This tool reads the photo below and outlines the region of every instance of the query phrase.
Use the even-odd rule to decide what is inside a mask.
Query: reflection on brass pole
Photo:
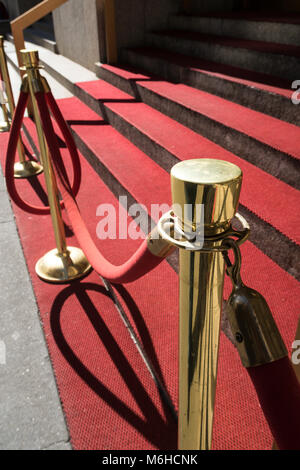
[[[205,252],[180,249],[180,301],[179,366],[179,450],[209,450],[211,447],[217,371],[221,309],[223,296],[224,264],[222,252]],[[237,208],[242,178],[241,170],[236,166],[226,161],[207,159],[196,159],[181,162],[173,167],[171,173],[172,195],[175,215],[179,218],[182,227],[195,227],[196,204],[203,204],[204,218],[204,237],[216,235],[227,230]],[[183,205],[188,204],[195,210],[187,211]],[[214,242],[213,248],[219,246],[221,242]]]
[[[5,122],[1,126],[1,132],[10,131],[10,121],[7,108],[6,103],[9,103],[7,90],[9,89],[10,82],[8,73],[7,68],[6,59],[4,51],[4,37],[0,35],[0,61],[1,77],[3,81],[1,84],[1,105],[4,117]],[[8,99],[5,99],[4,93],[5,91]],[[9,83],[7,86],[7,79],[8,78]]]
[[[60,206],[58,189],[54,172],[49,156],[48,147],[44,136],[42,124],[35,95],[38,92],[44,92],[44,87],[45,79],[40,76],[39,69],[39,59],[37,50],[21,50],[20,52],[27,74],[23,80],[24,88],[28,82],[29,92],[31,97],[35,122],[43,167],[53,227],[56,244],[56,249],[50,251],[37,262],[36,267],[36,273],[45,281],[62,283],[81,278],[84,275],[90,271],[91,267],[81,250],[75,247],[67,247],[66,242],[64,226]]]
[[[8,114],[7,105],[6,107],[7,100],[5,99],[3,87],[3,83],[1,83],[1,87],[0,92],[1,96],[0,97],[1,103],[1,107],[3,114],[4,121],[2,122],[0,122],[0,133],[7,132],[10,130],[10,122]]]
[[[20,136],[17,147],[19,156],[19,162],[15,163],[14,170],[14,174],[15,178],[27,178],[31,176],[35,176],[43,171],[42,167],[38,162],[26,160],[25,155],[24,147]],[[9,107],[10,114],[11,120],[13,116],[15,109],[15,103],[10,79],[7,64],[6,58],[4,50],[4,37],[0,35],[0,61],[1,73],[5,86],[5,90]]]

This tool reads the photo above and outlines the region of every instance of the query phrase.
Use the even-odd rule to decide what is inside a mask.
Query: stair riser
[[[168,36],[160,36],[157,34],[147,34],[147,43],[149,46],[166,49],[170,51],[205,59],[242,68],[272,75],[278,77],[284,78],[288,80],[293,81],[300,77],[300,63],[299,58],[277,54],[269,54],[245,49],[219,45],[207,42],[196,41]]]
[[[154,161],[160,165],[163,169],[169,172],[174,165],[178,162],[178,158],[163,147],[159,143],[155,141],[138,129],[122,118],[118,114],[107,108],[105,113],[108,121],[117,131],[133,143],[137,147],[150,157]]]
[[[276,95],[260,89],[227,80],[223,78],[210,75],[175,64],[167,63],[162,59],[149,57],[138,54],[133,51],[124,51],[123,57],[125,61],[131,65],[147,70],[155,74],[160,74],[165,80],[170,81],[184,83],[188,85],[213,94],[266,114],[296,125],[300,125],[300,115],[297,106],[293,105],[290,99],[280,95]],[[99,77],[109,81],[109,75],[105,79],[103,71],[98,69],[97,73]],[[131,91],[123,90],[129,93]],[[115,79],[111,76],[111,80]]]
[[[196,17],[174,16],[169,19],[169,25],[171,29],[200,32],[207,34],[220,35],[245,39],[254,40],[292,45],[300,45],[300,25],[281,23],[275,23],[259,21],[234,20],[222,18],[206,18]]]

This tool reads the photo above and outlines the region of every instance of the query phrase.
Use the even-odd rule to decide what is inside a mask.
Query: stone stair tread
[[[208,42],[212,44],[220,45],[233,48],[246,49],[258,52],[272,54],[278,54],[286,56],[300,57],[300,46],[291,45],[253,40],[224,36],[220,36],[211,34],[207,34],[191,31],[174,30],[170,29],[171,30],[164,30],[150,33],[153,35],[157,35],[170,37],[178,39],[186,39],[190,41],[201,42]]]
[[[243,190],[240,203],[275,227],[282,233],[295,242],[300,241],[300,228],[296,211],[285,219],[282,215],[288,204],[297,207],[299,203],[299,191],[219,146],[143,103],[132,102],[111,102],[112,97],[105,105],[155,141],[166,148],[179,160],[204,157],[224,159],[240,166],[244,174]],[[151,181],[149,192],[158,191],[155,184],[151,186],[155,179],[160,189],[164,185],[169,192],[168,178],[166,179],[167,172],[159,166],[159,157],[156,163],[138,149],[117,131],[103,121],[99,122],[99,116],[75,97],[58,101],[66,120],[71,120],[70,124],[73,130],[113,172],[115,176],[139,202],[148,197],[148,190],[145,184],[145,178],[141,178],[141,171],[146,173]],[[99,80],[95,85],[95,96],[100,96],[100,90],[103,82]],[[160,192],[156,202],[170,202]],[[261,181],[261,190],[257,192],[257,181]],[[272,194],[272,201],[267,205],[269,199]],[[107,88],[105,94],[107,99]]]
[[[81,65],[66,57],[60,54],[57,54],[50,50],[40,45],[27,40],[25,40],[25,48],[30,49],[36,49],[39,54],[40,62],[51,75],[54,75],[53,71],[55,71],[55,76],[66,79],[64,81],[68,81],[72,84],[76,81],[80,80],[83,81],[94,80],[97,78],[94,72],[87,69]],[[15,54],[10,54],[9,60],[10,60],[13,66],[18,68],[17,60]],[[13,39],[12,35],[8,35],[9,42],[12,43]]]

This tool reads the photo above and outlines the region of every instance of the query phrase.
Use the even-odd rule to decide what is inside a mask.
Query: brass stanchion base
[[[0,123],[0,133],[2,133],[10,131],[10,122],[7,122],[3,121],[1,122]]]
[[[54,283],[65,283],[82,278],[92,270],[91,266],[81,249],[76,247],[67,247],[67,254],[59,254],[57,249],[54,249],[45,254],[36,264],[35,270],[38,276],[44,281]]]
[[[14,177],[17,178],[28,178],[32,176],[35,176],[43,172],[43,168],[42,165],[37,162],[33,161],[26,161],[24,162],[16,162],[14,166]]]

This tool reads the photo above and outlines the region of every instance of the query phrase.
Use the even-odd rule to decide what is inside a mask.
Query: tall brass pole
[[[179,384],[179,450],[207,450],[211,448],[219,344],[220,318],[223,295],[224,272],[225,272],[223,257],[221,252],[192,251],[180,248],[180,287]],[[178,163],[172,168],[171,175],[172,195],[175,213],[178,217],[181,225],[195,230],[196,205],[203,204],[204,218],[204,237],[220,234],[228,229],[237,209],[242,179],[241,169],[226,161],[207,159],[196,159]],[[217,248],[221,241],[210,243],[210,248]],[[187,204],[193,207],[192,211],[186,210]]]
[[[56,249],[50,251],[39,260],[36,265],[36,271],[39,277],[46,281],[62,283],[81,278],[90,271],[91,267],[81,249],[74,247],[67,247],[64,227],[59,200],[59,194],[55,177],[43,131],[42,124],[35,95],[36,92],[44,92],[44,83],[39,72],[39,59],[37,50],[21,50],[20,53],[27,73],[24,77],[24,83],[28,83],[29,90],[32,102],[34,118],[36,126],[38,139],[43,167],[53,227],[56,244]]]
[[[15,178],[26,178],[40,174],[43,170],[42,166],[37,162],[29,160],[26,160],[25,155],[24,147],[20,136],[17,147],[19,156],[19,162],[16,162],[14,168],[14,174]],[[7,64],[6,58],[4,50],[4,37],[0,35],[0,64],[2,77],[5,85],[5,90],[7,97],[10,112],[11,120],[13,116],[15,109],[15,103],[9,74]]]

